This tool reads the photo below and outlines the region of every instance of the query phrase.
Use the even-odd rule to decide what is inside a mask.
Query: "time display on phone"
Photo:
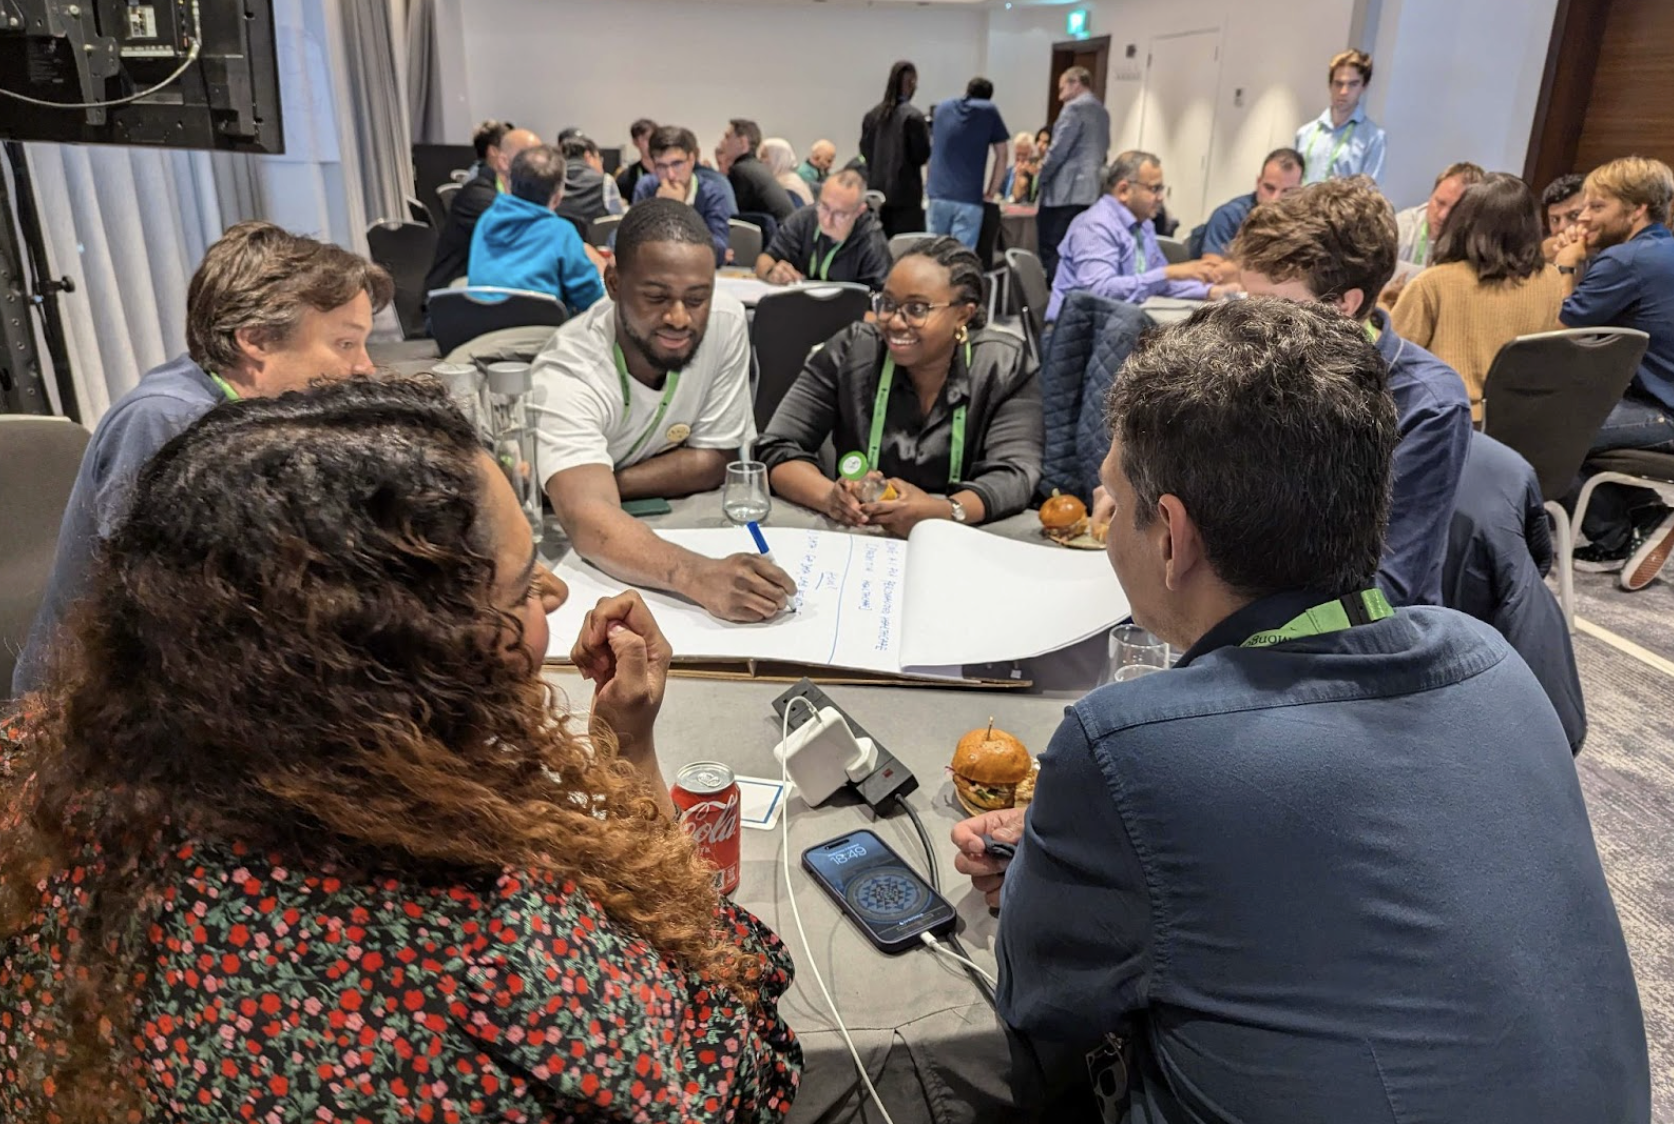
[[[852,860],[858,860],[866,857],[869,851],[861,844],[853,844],[841,850],[827,852],[827,856],[834,865],[842,866]]]
[[[946,930],[954,924],[954,908],[898,857],[889,846],[870,831],[857,831],[808,849],[803,856],[803,864],[837,904],[840,910],[861,928],[872,944],[886,952],[898,952],[917,945],[920,933]]]

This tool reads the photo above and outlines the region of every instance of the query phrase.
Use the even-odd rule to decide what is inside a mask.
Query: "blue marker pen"
[[[746,526],[761,556],[771,562],[775,561],[762,533],[758,523],[754,521],[749,521]],[[794,613],[796,609],[795,602],[792,600],[787,602],[786,611]]]

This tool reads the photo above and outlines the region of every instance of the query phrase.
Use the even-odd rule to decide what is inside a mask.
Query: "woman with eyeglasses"
[[[811,355],[756,445],[756,457],[767,465],[774,492],[846,526],[875,526],[902,538],[926,518],[976,525],[1004,518],[1026,508],[1042,472],[1043,422],[1037,368],[1019,337],[984,328],[981,267],[975,254],[951,237],[935,237],[919,243],[895,263],[874,302],[875,320],[845,328]],[[838,455],[838,478],[828,478],[818,464],[819,451],[829,437]]]
[[[538,566],[531,532],[504,474],[437,384],[356,378],[310,391],[223,404],[164,447],[139,478],[129,519],[109,539],[44,693],[26,698],[0,818],[0,1119],[20,1122],[366,1120],[757,1120],[781,1118],[795,1093],[801,1051],[777,1009],[792,970],[787,951],[761,923],[723,897],[676,820],[655,750],[655,728],[672,651],[636,593],[603,600],[588,613],[571,656],[592,687],[591,713],[571,710],[540,675],[561,585]]]

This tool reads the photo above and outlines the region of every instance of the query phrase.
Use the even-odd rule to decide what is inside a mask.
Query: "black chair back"
[[[1543,495],[1549,502],[1567,494],[1601,424],[1626,390],[1644,354],[1649,340],[1647,333],[1625,328],[1591,328],[1548,332],[1517,337],[1500,348],[1485,378],[1483,401],[1484,432],[1521,454],[1534,467]]]
[[[535,326],[560,326],[569,315],[564,305],[549,294],[493,287],[479,286],[454,289],[437,289],[427,295],[431,331],[440,353],[445,355],[464,344],[488,333],[507,328]]]
[[[1158,245],[1167,264],[1178,264],[1191,260],[1192,256],[1186,243],[1171,237],[1158,237]]]
[[[618,226],[624,217],[620,215],[607,215],[593,220],[589,225],[587,237],[587,242],[597,248],[604,248],[609,246]]]
[[[1011,274],[1012,289],[1038,360],[1041,356],[1041,340],[1045,322],[1044,315],[1052,294],[1041,261],[1035,254],[1023,249],[1008,249],[1004,255]]]
[[[410,221],[439,228],[441,224],[441,216],[432,208],[411,197],[406,197],[405,201]]]
[[[366,236],[371,259],[389,272],[395,284],[394,307],[405,338],[421,338],[425,333],[424,312],[426,276],[435,257],[438,234],[433,226],[412,222],[381,221],[369,225]]]
[[[898,260],[901,256],[921,243],[938,236],[925,232],[904,232],[893,236],[887,241],[892,260]]]
[[[870,294],[863,284],[823,284],[774,291],[759,298],[751,325],[751,339],[757,367],[754,408],[758,430],[764,430],[778,406],[801,371],[810,352],[845,327],[863,319],[870,305]]]
[[[732,264],[742,268],[753,269],[757,259],[763,251],[764,242],[762,229],[753,223],[735,218],[729,221],[729,247],[732,252]]]
[[[451,208],[454,198],[462,188],[463,184],[450,181],[438,186],[434,192],[445,214],[451,213]]]

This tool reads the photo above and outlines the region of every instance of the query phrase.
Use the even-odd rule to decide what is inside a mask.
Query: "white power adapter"
[[[816,716],[794,730],[774,749],[775,757],[783,763],[789,776],[808,806],[818,806],[846,784],[862,780],[876,767],[878,757],[876,745],[870,738],[857,739],[838,710],[828,706],[819,710]]]

